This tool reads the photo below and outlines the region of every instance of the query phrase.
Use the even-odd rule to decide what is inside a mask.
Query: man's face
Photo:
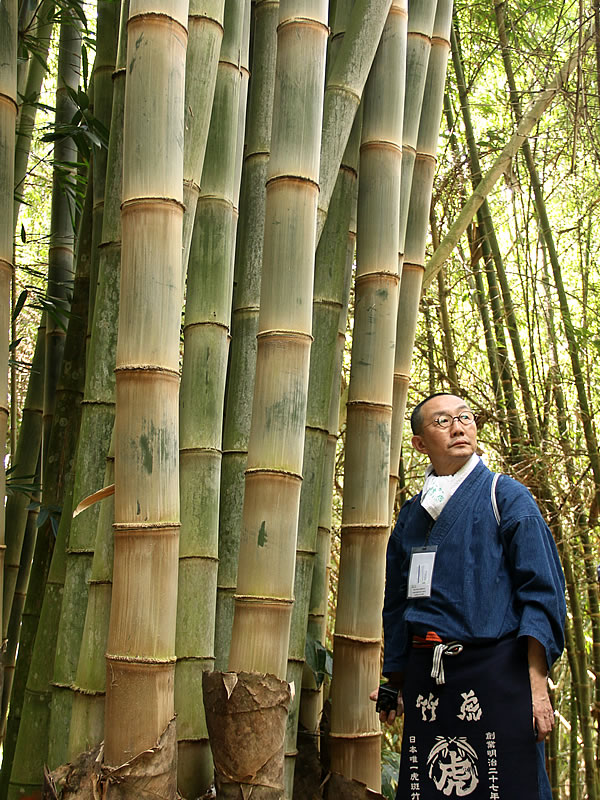
[[[412,437],[412,445],[420,452],[428,455],[435,471],[439,475],[452,475],[465,465],[477,448],[477,430],[475,422],[465,425],[455,418],[449,427],[441,428],[435,420],[441,415],[456,417],[462,412],[471,408],[459,397],[450,395],[443,395],[431,399],[421,409],[423,424],[420,433]]]

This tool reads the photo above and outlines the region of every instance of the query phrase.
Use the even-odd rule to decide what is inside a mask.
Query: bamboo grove
[[[385,547],[396,509],[419,488],[422,467],[402,430],[407,408],[433,390],[461,393],[480,414],[482,451],[491,467],[519,478],[535,495],[557,542],[567,582],[567,648],[550,676],[557,723],[546,747],[554,798],[600,798],[600,637],[599,558],[600,464],[597,423],[600,339],[597,205],[600,200],[600,3],[416,0],[210,0],[100,0],[93,6],[74,0],[2,0],[0,7],[0,357],[6,382],[0,388],[1,443],[6,442],[6,504],[0,532],[3,571],[0,800],[102,791],[110,798],[201,798],[214,783],[220,798],[395,797],[382,763],[397,763],[398,726],[382,732],[369,693],[379,684]]]

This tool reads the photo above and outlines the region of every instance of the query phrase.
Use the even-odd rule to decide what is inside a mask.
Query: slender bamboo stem
[[[218,521],[223,413],[229,339],[236,225],[236,183],[240,97],[243,86],[240,53],[247,48],[243,43],[246,0],[225,0],[224,31],[219,60],[210,128],[189,258],[184,329],[184,350],[180,399],[180,474],[181,518],[176,646],[175,709],[178,720],[178,787],[187,798],[204,795],[213,780],[213,770],[201,692],[202,672],[213,668],[218,557]]]

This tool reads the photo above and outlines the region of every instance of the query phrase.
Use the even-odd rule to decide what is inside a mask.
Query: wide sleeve
[[[408,658],[409,645],[407,624],[403,618],[407,603],[407,581],[408,567],[407,560],[401,544],[401,535],[407,517],[410,500],[401,510],[395,527],[388,542],[386,561],[386,574],[383,613],[384,645],[383,675],[388,677],[394,672],[404,672]]]
[[[556,546],[551,533],[529,491],[516,481],[503,477],[502,483],[510,481],[505,498],[500,502],[501,532],[506,545],[517,608],[520,614],[519,637],[532,636],[544,646],[549,669],[564,648],[564,627],[566,611],[565,594],[565,581]]]

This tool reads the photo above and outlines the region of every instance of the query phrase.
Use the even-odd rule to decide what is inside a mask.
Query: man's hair
[[[429,395],[423,400],[417,404],[412,412],[410,419],[410,422],[413,435],[420,435],[423,428],[423,420],[422,407],[433,398],[441,396],[455,396],[451,393],[447,392],[438,392]]]

